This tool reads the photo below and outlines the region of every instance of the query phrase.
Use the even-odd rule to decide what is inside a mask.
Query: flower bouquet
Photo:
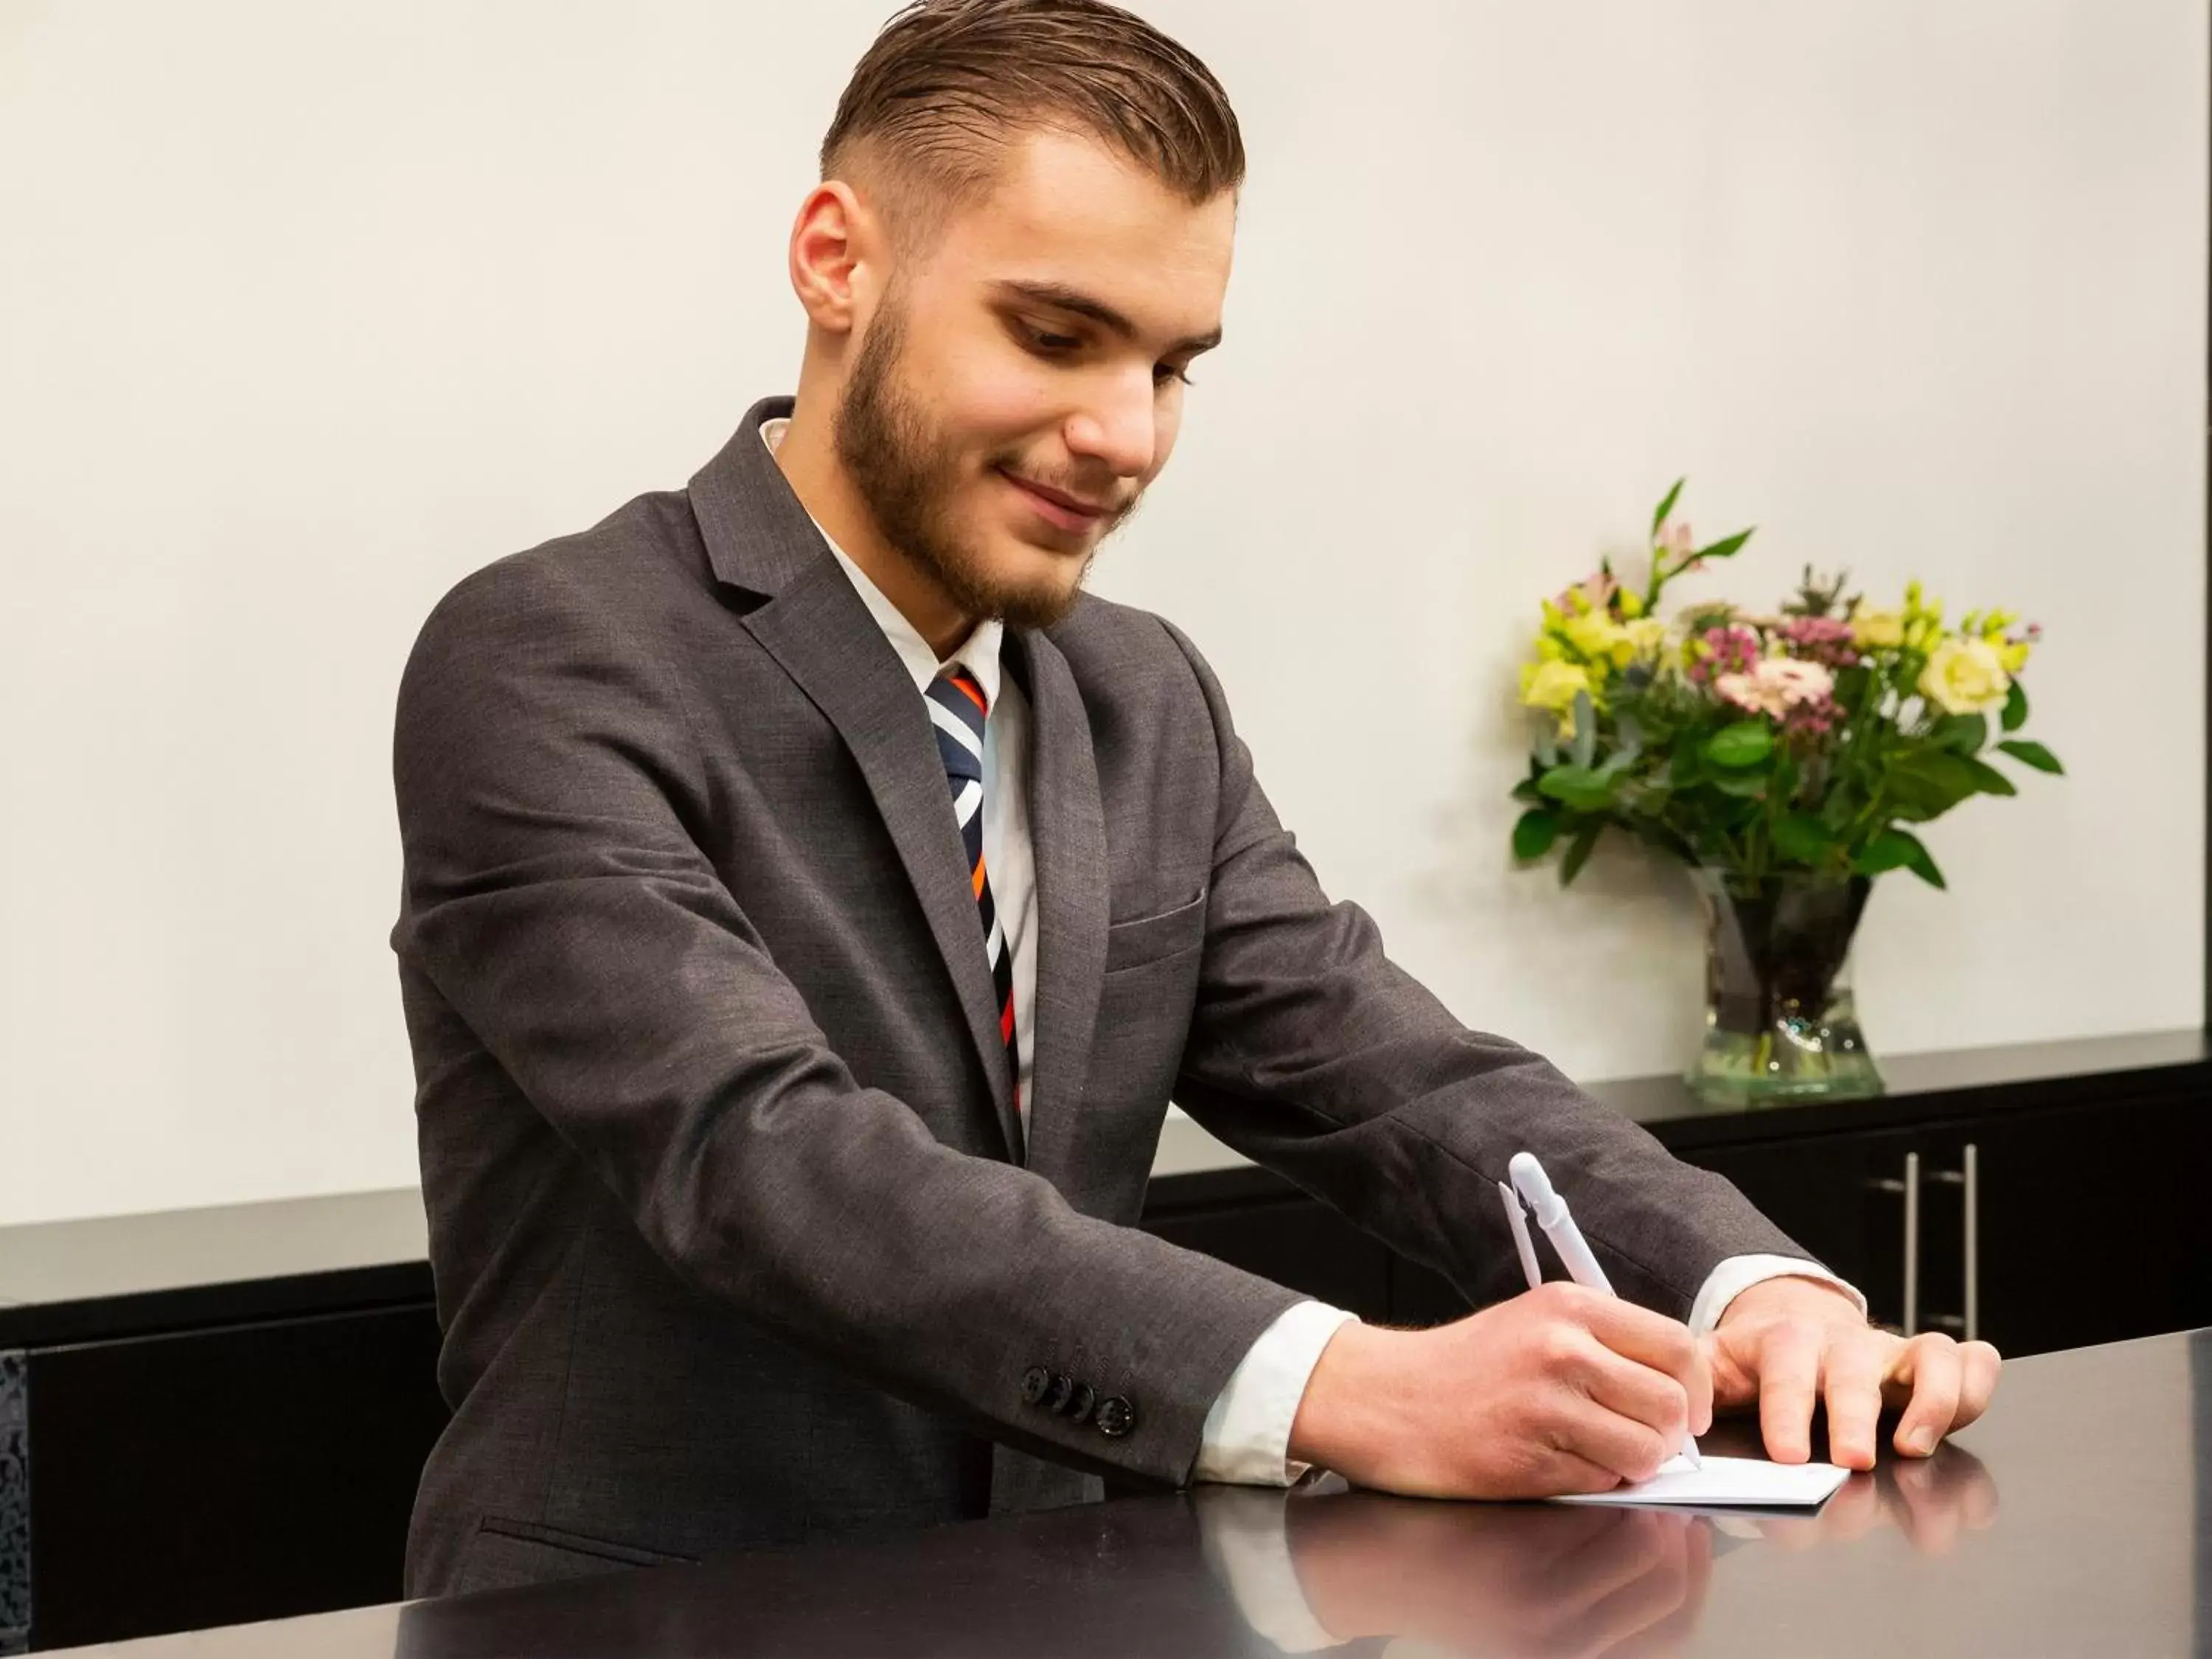
[[[1624,580],[1608,558],[1588,580],[1544,602],[1534,657],[1522,671],[1521,697],[1532,716],[1530,769],[1513,793],[1525,805],[1511,836],[1516,859],[1531,863],[1560,849],[1560,879],[1571,883],[1608,827],[1626,832],[1688,866],[1705,903],[1708,932],[1707,1032],[1689,1081],[1706,1096],[1738,1101],[1806,1093],[1868,1094],[1882,1086],[1858,1029],[1847,977],[1848,951],[1875,876],[1904,868],[1940,889],[1945,878],[1916,830],[1977,794],[2014,795],[2016,785],[1988,756],[2054,775],[2063,769],[2049,749],[2017,735],[2029,714],[2021,678],[2040,634],[2005,611],[1975,611],[1948,625],[1942,604],[1911,583],[1897,607],[1876,606],[1808,569],[1796,592],[1771,615],[1707,602],[1664,617],[1668,584],[1741,550],[1750,529],[1698,547],[1687,526],[1671,520],[1683,483],[1677,480],[1651,517],[1649,570],[1640,587]]]

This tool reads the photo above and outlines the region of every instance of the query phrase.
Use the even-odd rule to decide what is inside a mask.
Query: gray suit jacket
[[[1291,1291],[1133,1230],[1170,1096],[1212,1131],[1486,1302],[1519,1288],[1492,1183],[1524,1146],[1572,1177],[1577,1212],[1621,1293],[1679,1316],[1719,1259],[1795,1248],[1723,1180],[1682,1165],[1528,1051],[1466,1029],[1389,959],[1367,915],[1326,897],[1261,791],[1218,683],[1187,639],[1159,618],[1089,596],[1048,632],[1008,632],[1007,660],[1034,708],[1031,805],[1039,924],[1033,1092],[1025,1135],[1014,1109],[963,850],[923,702],[757,435],[783,399],[764,399],[684,492],[643,495],[591,530],[495,562],[454,587],[422,630],[398,700],[395,772],[405,874],[394,943],[416,1071],[419,1142],[453,1419],[423,1473],[409,1548],[410,1595],[1084,1499],[1106,1470],[1170,1484],[1188,1479],[1208,1406]]]

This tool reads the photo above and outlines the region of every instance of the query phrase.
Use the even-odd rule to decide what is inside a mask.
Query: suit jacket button
[[[1095,1425],[1098,1432],[1108,1437],[1119,1438],[1129,1435],[1135,1425],[1135,1411],[1130,1401],[1121,1396],[1109,1396],[1097,1404],[1095,1414]]]
[[[1031,1366],[1024,1373],[1021,1386],[1023,1398],[1025,1403],[1035,1405],[1040,1402],[1045,1395],[1051,1382],[1051,1374],[1042,1366]]]
[[[1077,1383],[1065,1413],[1073,1424],[1082,1425],[1090,1419],[1097,1397],[1094,1389],[1088,1383]]]
[[[1056,1413],[1064,1413],[1075,1385],[1070,1377],[1063,1374],[1053,1376],[1049,1389],[1042,1402],[1048,1409]]]

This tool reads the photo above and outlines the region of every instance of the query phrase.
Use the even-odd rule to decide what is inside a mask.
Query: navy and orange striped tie
[[[1016,1107],[1019,1107],[1019,1060],[1016,1036],[1010,947],[988,883],[983,851],[982,756],[988,701],[979,684],[963,667],[956,666],[942,672],[926,690],[927,707],[951,791],[955,814],[964,845],[973,890],[977,902],[999,1014],[1000,1028],[1012,1077]]]

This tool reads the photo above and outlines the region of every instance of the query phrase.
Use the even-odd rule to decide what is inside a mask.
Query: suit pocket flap
[[[1203,942],[1207,892],[1202,890],[1195,898],[1172,909],[1143,917],[1109,924],[1104,971],[1110,974],[1176,955]]]
[[[466,1547],[455,1590],[467,1592],[549,1583],[635,1567],[690,1563],[693,1558],[602,1540],[535,1523],[487,1514]]]

